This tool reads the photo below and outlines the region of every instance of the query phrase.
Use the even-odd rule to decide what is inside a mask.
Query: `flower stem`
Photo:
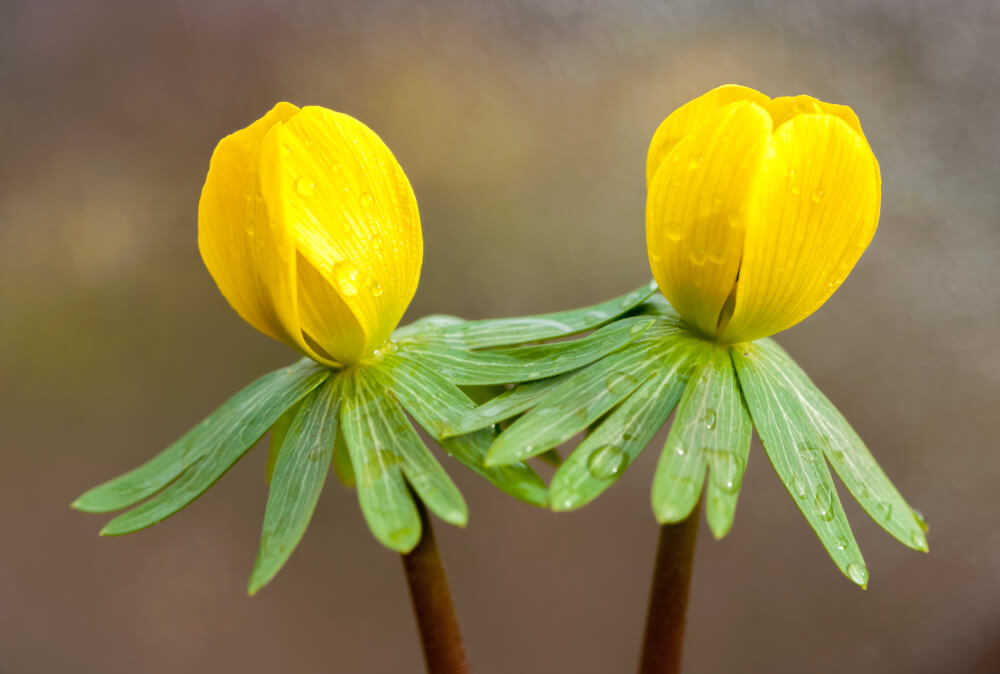
[[[643,674],[677,674],[680,670],[687,607],[694,554],[701,509],[701,500],[683,522],[661,525],[649,602],[642,657],[639,672]]]
[[[423,504],[419,498],[414,498],[422,523],[422,539],[410,553],[402,555],[403,564],[420,635],[421,642],[428,674],[469,674],[468,663],[446,575],[429,517]]]

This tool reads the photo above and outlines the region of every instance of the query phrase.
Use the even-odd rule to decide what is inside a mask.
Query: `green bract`
[[[651,504],[661,524],[686,520],[705,492],[707,520],[716,537],[723,537],[730,529],[755,427],[773,467],[838,567],[854,582],[865,587],[869,575],[842,507],[828,468],[828,461],[863,508],[892,535],[911,548],[927,551],[924,522],[905,502],[844,418],[782,349],[771,339],[728,346],[708,341],[689,329],[661,296],[651,297],[623,322],[652,317],[653,323],[629,344],[575,371],[540,381],[525,381],[447,426],[442,436],[473,432],[518,416],[496,439],[485,456],[489,467],[514,464],[552,449],[581,432],[589,432],[554,475],[548,496],[553,510],[573,510],[590,502],[617,480],[677,408],[653,481]],[[555,360],[565,342],[537,347],[539,358]],[[601,329],[610,334],[616,322]]]
[[[202,494],[271,429],[271,453],[267,467],[270,484],[259,553],[248,587],[252,594],[272,579],[291,554],[307,527],[331,466],[344,483],[357,487],[362,512],[374,536],[389,548],[406,553],[420,541],[421,526],[414,495],[443,520],[462,527],[469,517],[463,497],[411,424],[408,414],[430,435],[440,438],[451,423],[475,411],[475,404],[458,385],[496,385],[514,381],[563,377],[639,340],[657,319],[645,316],[624,317],[653,294],[656,286],[648,285],[622,297],[583,309],[526,318],[466,322],[449,316],[430,316],[395,331],[392,343],[374,360],[336,371],[307,359],[263,376],[242,390],[171,446],[139,468],[86,492],[72,505],[88,513],[131,509],[108,522],[101,534],[118,535],[137,531],[170,517]],[[484,463],[495,432],[487,425],[439,440],[446,453],[514,497],[542,507],[548,503],[545,484],[528,465],[514,460],[489,468]],[[581,339],[540,345],[473,350],[549,340],[591,330],[595,332]]]

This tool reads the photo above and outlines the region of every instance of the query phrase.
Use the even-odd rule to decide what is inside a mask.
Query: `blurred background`
[[[995,438],[1000,385],[1000,189],[1000,7],[994,0],[783,2],[758,0],[604,3],[581,0],[501,2],[105,2],[3,0],[0,11],[0,417],[4,438],[0,490],[0,673],[117,672],[420,672],[419,647],[398,559],[367,534],[353,494],[330,479],[306,539],[276,581],[252,601],[244,595],[266,499],[265,451],[254,451],[190,509],[145,532],[119,539],[98,539],[102,518],[72,512],[68,504],[82,491],[149,458],[247,382],[297,356],[246,326],[220,296],[196,252],[196,206],[216,140],[258,117],[278,100],[331,107],[363,119],[383,137],[408,173],[420,202],[426,249],[421,285],[408,317],[437,311],[483,318],[569,308],[620,295],[650,278],[644,243],[645,153],[654,128],[672,109],[719,83],[741,82],[773,95],[807,93],[855,108],[882,166],[884,197],[880,230],[852,276],[824,309],[778,338],[851,421],[899,488],[931,523],[929,556],[903,548],[845,500],[872,575],[868,592],[855,588],[830,562],[755,443],[733,531],[720,542],[703,530],[696,561],[686,658],[687,672],[1000,672],[1000,456]],[[554,515],[514,502],[455,464],[447,464],[471,504],[468,530],[437,526],[476,673],[616,673],[635,670],[657,530],[649,507],[649,485],[662,434],[613,489],[579,513]]]

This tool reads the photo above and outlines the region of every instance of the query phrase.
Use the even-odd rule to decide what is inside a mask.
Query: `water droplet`
[[[333,270],[334,276],[341,291],[348,296],[355,296],[358,292],[358,285],[357,280],[359,271],[356,266],[347,261],[336,263]]]
[[[371,280],[368,285],[370,294],[374,297],[380,297],[383,293],[383,288],[379,282],[375,280]]]
[[[682,445],[675,445],[674,450],[675,454],[679,456],[685,456],[687,453],[687,448]]]
[[[800,188],[798,184],[796,183],[792,183],[789,188],[792,195],[796,196],[800,194]]]
[[[846,456],[844,452],[840,450],[832,450],[830,453],[830,457],[835,463],[840,464],[844,462],[846,458]]]
[[[827,521],[831,521],[834,516],[834,494],[830,485],[826,483],[821,483],[817,489],[814,503],[817,513],[822,520]]]
[[[796,474],[793,474],[792,479],[792,487],[796,495],[800,498],[805,498],[807,493],[806,484],[800,475]]]
[[[692,264],[697,266],[701,266],[705,264],[707,258],[707,254],[704,250],[698,249],[694,249],[689,254],[689,258]]]
[[[817,203],[817,204],[821,202],[824,194],[822,190],[816,190],[812,195],[811,199],[813,203]]]
[[[866,585],[868,580],[869,574],[867,569],[863,563],[857,562],[853,562],[847,566],[847,574],[852,581],[862,586]]]
[[[681,181],[680,177],[675,177],[671,182],[672,186],[676,188],[676,187],[680,187],[681,183]]]
[[[727,222],[730,228],[738,228],[742,226],[743,222],[743,218],[741,213],[737,212],[732,212],[727,217]]]
[[[743,458],[727,451],[703,448],[703,452],[715,458],[712,474],[713,481],[723,492],[731,494],[735,493],[740,489],[744,467]]]
[[[913,530],[911,534],[911,543],[914,548],[921,549],[926,549],[927,547],[926,536],[925,538],[924,532],[918,529],[919,530]]]
[[[922,531],[926,532],[930,529],[928,523],[922,513],[915,509],[911,509],[913,515]]]
[[[372,207],[374,200],[372,193],[368,191],[360,193],[359,199],[359,203],[361,207],[366,209]]]
[[[844,550],[848,547],[849,543],[847,539],[843,537],[837,537],[834,542],[835,546],[839,550]]]
[[[688,169],[692,171],[696,170],[700,168],[704,160],[704,156],[699,154],[692,158],[688,165]]]
[[[607,445],[596,448],[589,456],[587,462],[588,471],[594,479],[606,480],[614,477],[624,471],[628,463],[628,455],[618,447],[611,445]]]
[[[298,178],[296,185],[296,190],[298,194],[304,197],[311,197],[315,192],[315,184],[312,178],[305,176]]]
[[[723,204],[723,199],[721,195],[714,195],[712,201],[713,206],[717,211]]]
[[[628,373],[619,372],[609,375],[606,381],[606,385],[609,393],[613,396],[623,395],[634,389],[637,382],[636,377]]]
[[[641,333],[649,327],[650,323],[648,322],[639,322],[632,326],[629,331],[631,336],[637,335]]]
[[[657,263],[661,261],[663,256],[658,252],[650,251],[650,258],[652,262]]]
[[[683,238],[685,229],[683,223],[677,222],[669,222],[665,228],[665,235],[670,241],[677,242]]]
[[[726,256],[725,252],[714,252],[708,254],[708,261],[714,264],[719,265],[723,264],[726,260]]]
[[[712,409],[706,409],[701,417],[701,421],[705,426],[709,430],[714,430],[716,426],[717,417],[716,412]]]
[[[805,443],[798,445],[798,451],[802,460],[807,463],[811,463],[815,464],[821,462],[822,458],[820,451],[810,444]]]
[[[281,148],[281,152],[282,156],[286,157],[290,155],[291,151],[291,149],[286,145],[282,145]]]
[[[377,232],[372,232],[369,239],[370,243],[372,249],[376,251],[380,250],[382,246],[382,242],[381,235]]]
[[[889,521],[892,516],[892,505],[887,502],[880,502],[877,506],[877,511],[884,521]]]

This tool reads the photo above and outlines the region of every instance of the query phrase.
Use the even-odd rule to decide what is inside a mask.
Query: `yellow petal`
[[[755,102],[739,101],[715,110],[673,147],[661,163],[650,183],[647,205],[647,246],[652,270],[662,292],[684,318],[707,337],[716,333],[720,315],[735,284],[743,249],[744,223],[742,213],[771,134],[771,119],[767,111]]]
[[[753,89],[738,85],[724,85],[714,89],[683,105],[668,116],[660,125],[653,136],[647,158],[647,185],[651,182],[660,164],[677,142],[686,135],[692,133],[706,121],[712,113],[725,106],[735,102],[744,101],[755,103],[765,108],[772,102],[767,96]]]
[[[310,337],[331,355],[338,354],[342,362],[352,362],[382,345],[400,320],[417,287],[422,259],[422,242],[418,210],[410,184],[394,156],[374,132],[350,116],[317,107],[306,107],[266,137],[262,150],[261,179],[272,222],[292,235],[299,255],[311,265],[300,277],[304,326]]]
[[[736,290],[734,312],[719,341],[727,342],[751,341],[791,327],[820,307],[845,279],[875,234],[880,206],[880,187],[877,163],[864,137],[839,114],[800,114],[792,117],[774,131],[747,207],[747,224],[743,259]]]
[[[262,118],[221,140],[213,153],[199,204],[199,248],[207,268],[231,306],[249,323],[262,332],[322,361],[322,356],[313,352],[301,335],[295,298],[294,242],[285,233],[270,226],[267,208],[261,193],[259,166],[260,151],[263,140],[273,128],[299,113],[295,105],[280,102]]]

